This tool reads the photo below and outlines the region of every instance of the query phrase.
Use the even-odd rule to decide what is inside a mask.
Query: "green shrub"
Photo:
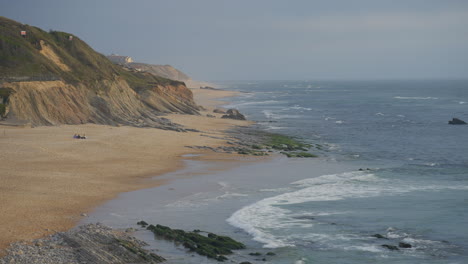
[[[0,117],[4,117],[6,112],[6,105],[4,104],[0,104]]]

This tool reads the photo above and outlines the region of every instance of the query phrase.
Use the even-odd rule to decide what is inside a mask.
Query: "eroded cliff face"
[[[24,124],[28,123],[34,126],[45,125],[74,124],[90,123],[114,125],[122,124],[136,126],[145,126],[181,130],[180,126],[172,123],[168,120],[161,117],[161,113],[173,112],[191,114],[197,114],[197,107],[193,100],[192,92],[184,86],[157,85],[139,93],[135,92],[123,79],[105,80],[95,83],[92,87],[100,89],[91,89],[83,84],[74,85],[59,81],[44,81],[16,82],[4,83],[2,87],[11,89],[12,92],[8,99],[6,116],[9,123]]]

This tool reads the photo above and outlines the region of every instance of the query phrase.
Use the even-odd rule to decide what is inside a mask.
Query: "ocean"
[[[227,99],[227,108],[237,108],[263,130],[295,136],[313,145],[310,152],[320,156],[314,159],[291,159],[279,157],[269,161],[243,165],[233,169],[199,174],[208,164],[188,159],[186,169],[165,175],[166,179],[176,179],[167,185],[150,189],[127,193],[97,209],[85,222],[101,221],[114,227],[129,227],[139,220],[190,230],[201,229],[231,236],[249,245],[248,252],[274,252],[276,256],[254,257],[242,252],[229,258],[236,262],[249,261],[253,263],[409,263],[468,263],[468,126],[447,125],[448,121],[455,117],[468,121],[468,81],[270,81],[222,82],[225,89],[241,91],[240,96]],[[168,256],[169,263],[214,263],[210,260],[185,254],[184,250],[154,239],[148,232],[138,230],[137,235]],[[410,244],[411,248],[387,249],[384,244],[398,246],[400,242]],[[377,233],[386,238],[376,238]]]

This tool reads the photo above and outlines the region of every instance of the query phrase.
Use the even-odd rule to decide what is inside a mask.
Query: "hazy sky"
[[[70,32],[80,37],[102,54],[116,53],[133,57],[136,61],[157,64],[170,64],[182,70],[196,79],[204,80],[333,79],[456,78],[468,78],[468,0],[278,0],[64,0],[0,0],[0,15],[47,30],[51,29]]]

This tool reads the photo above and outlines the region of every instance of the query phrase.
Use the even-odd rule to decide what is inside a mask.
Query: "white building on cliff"
[[[114,63],[119,64],[123,64],[132,63],[133,61],[133,59],[131,57],[127,56],[121,56],[116,54],[112,54],[105,57],[109,58],[108,59]]]

